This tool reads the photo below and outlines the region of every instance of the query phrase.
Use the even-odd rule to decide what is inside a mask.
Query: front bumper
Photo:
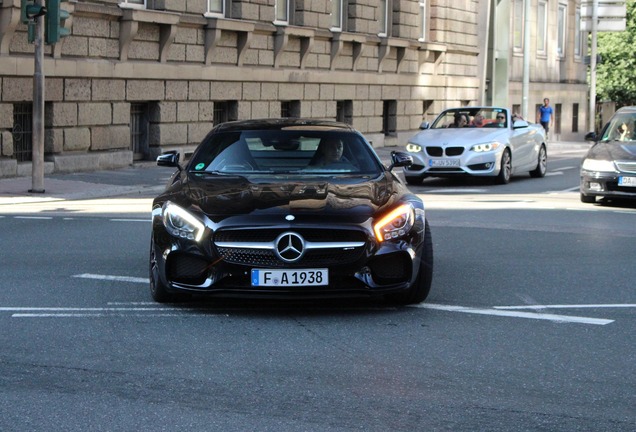
[[[365,239],[364,245],[357,250],[344,250],[335,255],[331,252],[310,256],[292,264],[284,264],[276,261],[266,252],[239,247],[230,250],[218,247],[212,238],[204,238],[199,243],[170,236],[161,224],[153,224],[153,244],[159,278],[169,292],[199,294],[221,297],[325,298],[360,297],[373,297],[402,292],[408,289],[416,280],[422,253],[424,229],[414,230],[411,236],[402,240],[377,243],[372,236]],[[251,285],[251,272],[253,268],[293,269],[298,268],[329,268],[329,286],[255,287]],[[261,229],[262,234],[269,229]],[[277,231],[290,231],[286,229]]]
[[[619,186],[619,177],[623,174],[581,170],[580,192],[584,195],[588,196],[629,199],[636,199],[636,187]],[[625,174],[628,176],[635,176],[632,174]]]
[[[416,153],[407,153],[413,157],[413,164],[409,167],[404,167],[404,175],[408,178],[442,177],[461,176],[478,176],[493,177],[498,175],[501,168],[501,161],[502,151],[496,151],[477,153],[466,149],[460,156],[442,157],[435,157],[427,155],[424,151]],[[434,165],[451,161],[456,165],[447,167]]]

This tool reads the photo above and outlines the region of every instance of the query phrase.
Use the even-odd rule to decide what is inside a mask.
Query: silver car
[[[464,107],[445,110],[430,125],[426,122],[421,125],[422,130],[409,140],[406,150],[413,158],[414,164],[404,168],[405,179],[410,184],[420,184],[425,177],[481,176],[494,178],[498,184],[508,184],[512,175],[527,172],[533,177],[544,177],[547,169],[547,156],[545,131],[540,125],[531,124],[517,116],[513,116],[507,109],[495,107]]]

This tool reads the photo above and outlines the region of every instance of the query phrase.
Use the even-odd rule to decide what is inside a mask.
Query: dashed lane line
[[[528,312],[511,311],[488,308],[477,308],[448,305],[422,303],[412,307],[428,309],[474,314],[508,317],[541,320],[546,320],[559,323],[575,323],[597,325],[605,325],[614,322],[614,320],[562,315]]]

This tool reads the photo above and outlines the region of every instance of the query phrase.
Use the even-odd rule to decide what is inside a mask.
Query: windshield
[[[611,120],[609,124],[606,128],[600,141],[636,141],[635,125],[636,121],[636,113],[617,113]]]
[[[258,130],[211,133],[199,147],[189,163],[189,170],[193,172],[223,174],[239,174],[246,175],[252,173],[265,174],[269,173],[278,174],[290,173],[329,174],[340,173],[350,175],[376,175],[381,172],[382,167],[369,144],[358,134],[353,132],[318,130]]]
[[[437,118],[430,129],[455,128],[464,128],[485,127],[490,128],[507,127],[507,120],[505,110],[496,108],[459,108],[445,111]]]

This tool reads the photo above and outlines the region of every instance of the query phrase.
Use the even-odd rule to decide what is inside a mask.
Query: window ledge
[[[237,32],[237,66],[242,66],[246,54],[255,29],[255,23],[223,18],[211,18],[206,19],[208,23],[205,30],[205,64],[208,65],[212,64],[213,54],[216,47],[221,37],[223,31]]]
[[[166,62],[169,49],[174,41],[177,29],[177,25],[180,20],[180,14],[169,12],[132,8],[122,9],[121,25],[119,38],[120,42],[120,60],[125,61],[128,59],[128,54],[130,45],[138,33],[138,26],[140,22],[160,24],[160,62]]]

